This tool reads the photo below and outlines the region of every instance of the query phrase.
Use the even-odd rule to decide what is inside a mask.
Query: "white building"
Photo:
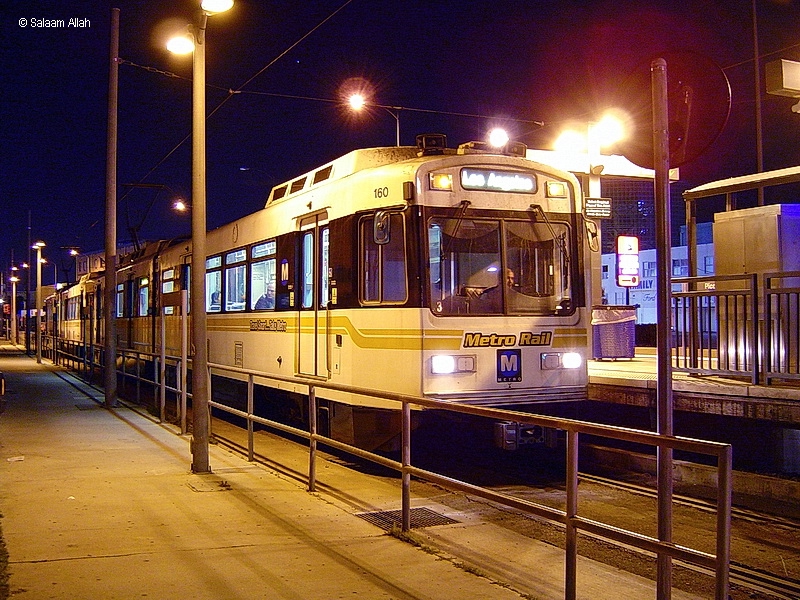
[[[639,285],[631,288],[619,287],[616,281],[617,259],[616,254],[602,254],[602,287],[604,303],[611,305],[637,305],[637,324],[656,324],[656,249],[641,250],[639,254],[640,275]],[[704,243],[697,246],[697,276],[714,275],[714,243]],[[672,277],[689,277],[687,251],[687,246],[672,247]]]

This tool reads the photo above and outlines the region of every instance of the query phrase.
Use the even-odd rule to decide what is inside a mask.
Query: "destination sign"
[[[485,169],[461,169],[461,184],[464,189],[504,192],[531,193],[536,193],[536,178],[532,173]]]

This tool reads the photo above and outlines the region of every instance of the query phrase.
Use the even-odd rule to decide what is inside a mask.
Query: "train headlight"
[[[576,352],[567,352],[563,353],[555,352],[541,353],[541,370],[569,369],[573,369],[581,367],[583,360],[581,355]]]
[[[448,173],[430,173],[429,175],[430,185],[431,189],[438,190],[445,190],[449,191],[453,189],[452,175]]]
[[[573,352],[568,352],[563,354],[562,359],[562,365],[564,368],[571,369],[580,368],[583,363],[582,357],[579,353]]]
[[[434,355],[431,359],[431,372],[434,374],[468,373],[476,371],[476,357],[473,355]]]

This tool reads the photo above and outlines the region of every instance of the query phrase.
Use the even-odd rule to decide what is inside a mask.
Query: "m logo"
[[[522,371],[521,349],[504,349],[497,351],[497,383],[514,382],[522,382]]]

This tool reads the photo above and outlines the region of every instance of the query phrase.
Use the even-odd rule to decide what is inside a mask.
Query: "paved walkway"
[[[47,364],[40,365],[7,345],[0,348],[0,370],[6,375],[6,408],[0,419],[0,523],[9,555],[10,589],[13,600],[173,598],[194,600],[379,598],[406,599],[563,599],[564,554],[561,550],[455,512],[429,498],[413,498],[412,507],[424,506],[459,523],[425,528],[420,535],[444,551],[436,553],[399,540],[354,514],[365,511],[399,509],[400,495],[397,479],[369,476],[332,461],[318,461],[319,493],[308,493],[301,482],[306,460],[304,450],[277,438],[258,448],[283,466],[274,468],[250,463],[218,446],[211,446],[212,474],[191,474],[189,439],[126,407],[108,411],[97,404],[102,395]],[[654,599],[654,583],[582,558],[579,563],[578,597],[595,600]],[[676,591],[675,600],[696,598]]]

